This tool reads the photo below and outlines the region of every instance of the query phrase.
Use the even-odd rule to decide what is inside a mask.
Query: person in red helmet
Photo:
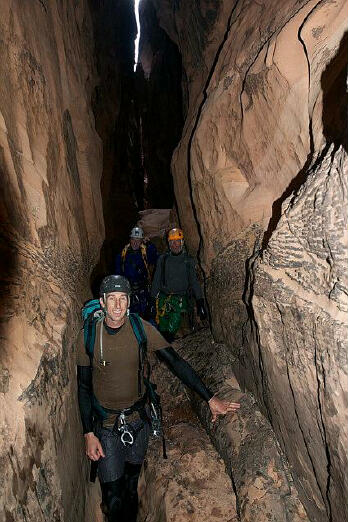
[[[178,228],[174,228],[168,232],[168,241],[169,251],[159,257],[151,288],[151,297],[154,303],[156,299],[156,319],[159,329],[162,334],[169,342],[173,341],[177,332],[182,324],[184,316],[189,313],[191,294],[196,302],[198,316],[203,320],[207,318],[207,314],[202,291],[196,275],[194,259],[184,251],[184,235],[182,229]]]

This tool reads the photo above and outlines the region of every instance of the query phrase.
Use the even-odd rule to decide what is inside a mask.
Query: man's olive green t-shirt
[[[113,335],[108,333],[102,322],[97,323],[93,363],[93,390],[96,397],[102,406],[109,409],[121,410],[130,406],[139,399],[138,386],[139,351],[138,343],[128,317],[123,326]],[[142,321],[147,338],[147,352],[150,360],[153,351],[170,346],[161,334],[149,323],[143,320]],[[78,338],[77,347],[77,366],[90,366],[90,361],[85,349],[82,330]],[[101,357],[100,348],[100,333],[102,333],[103,357],[109,364],[105,366],[100,364]]]

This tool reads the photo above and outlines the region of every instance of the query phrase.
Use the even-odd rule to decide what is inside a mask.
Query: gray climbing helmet
[[[100,288],[100,296],[104,296],[106,294],[113,292],[120,292],[128,294],[126,295],[131,295],[131,287],[129,281],[124,277],[120,275],[109,275],[104,278],[101,283]]]
[[[130,238],[135,239],[144,239],[144,232],[142,228],[137,226],[132,229],[130,234]]]

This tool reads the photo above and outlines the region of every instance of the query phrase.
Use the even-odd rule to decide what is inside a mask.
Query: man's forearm
[[[165,362],[170,371],[175,375],[188,387],[200,395],[200,397],[208,402],[214,395],[205,385],[200,377],[187,361],[180,357],[172,347],[168,347],[156,351],[156,354],[161,361]]]
[[[91,397],[92,387],[92,372],[90,367],[81,366],[77,366],[78,390],[78,401],[81,419],[83,427],[83,434],[93,432],[93,416],[92,401]]]

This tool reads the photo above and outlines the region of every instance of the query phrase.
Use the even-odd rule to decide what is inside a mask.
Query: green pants
[[[158,301],[158,318],[159,330],[163,332],[169,332],[174,335],[176,334],[179,329],[181,325],[182,319],[183,314],[187,313],[188,307],[188,301],[186,296],[160,294]]]

